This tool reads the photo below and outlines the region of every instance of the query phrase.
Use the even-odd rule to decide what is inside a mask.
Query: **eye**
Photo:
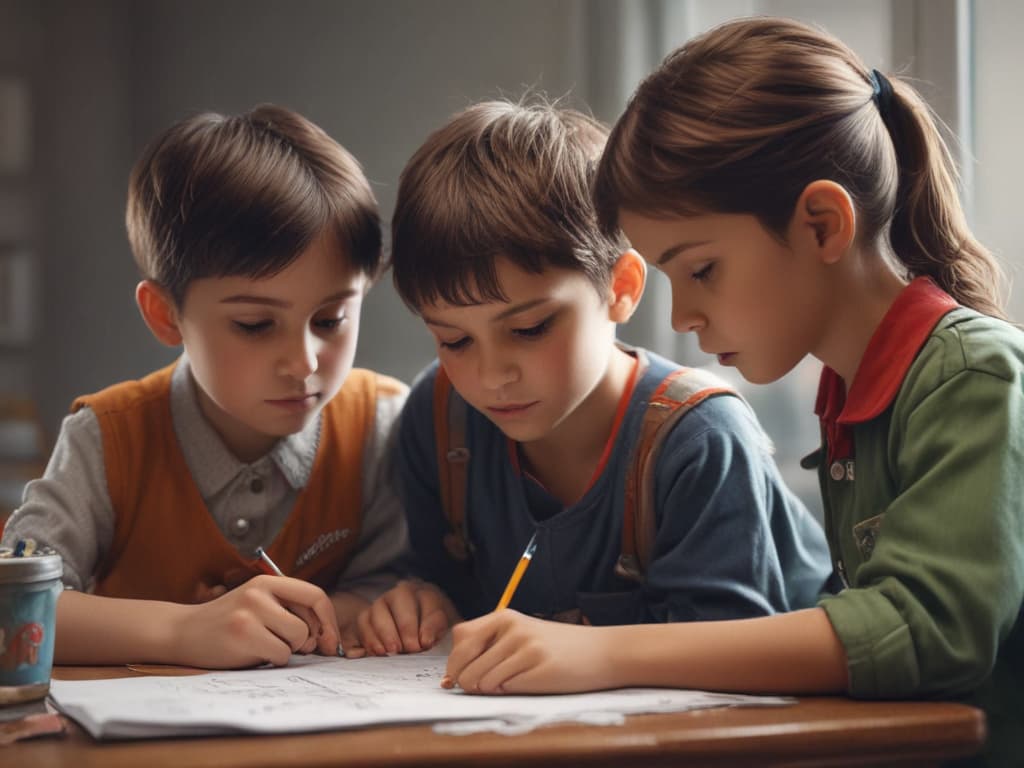
[[[521,337],[528,338],[536,338],[544,335],[550,329],[553,317],[549,317],[541,322],[533,326],[526,328],[514,329],[512,332]]]
[[[703,282],[708,280],[713,272],[714,262],[710,262],[690,275],[692,279],[697,282]]]
[[[240,321],[234,321],[235,326],[244,333],[248,335],[258,335],[263,333],[269,329],[272,321],[266,320],[252,323],[248,323]]]
[[[317,329],[330,332],[338,330],[347,320],[347,316],[343,314],[339,316],[323,318],[314,320],[314,325]]]
[[[438,339],[439,346],[445,349],[456,351],[461,350],[469,344],[470,340],[468,336],[464,336],[454,341],[449,342]]]

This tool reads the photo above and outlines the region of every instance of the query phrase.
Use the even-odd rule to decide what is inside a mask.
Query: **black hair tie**
[[[875,103],[883,120],[887,120],[890,112],[893,98],[893,91],[892,84],[885,75],[876,69],[872,69],[870,75],[870,81],[873,90],[872,99]]]

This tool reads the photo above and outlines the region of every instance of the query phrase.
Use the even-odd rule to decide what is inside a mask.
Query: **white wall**
[[[973,171],[973,225],[978,238],[996,253],[1015,282],[1008,306],[1012,320],[1024,323],[1024,278],[1021,274],[1024,257],[1021,228],[1022,181],[1024,177],[1024,102],[1022,95],[1021,77],[1024,72],[1021,37],[1024,32],[1024,5],[1013,0],[974,0],[974,111],[975,163]]]

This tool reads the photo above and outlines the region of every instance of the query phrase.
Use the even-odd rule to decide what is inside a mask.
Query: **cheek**
[[[357,348],[357,341],[358,337],[357,328],[351,327],[347,333],[337,338],[322,348],[319,357],[321,373],[325,373],[329,370],[332,375],[345,376],[352,368]]]
[[[455,391],[472,406],[476,407],[482,403],[482,399],[476,396],[479,385],[479,380],[476,371],[475,364],[471,363],[469,354],[454,354],[438,347],[438,358],[441,366]]]

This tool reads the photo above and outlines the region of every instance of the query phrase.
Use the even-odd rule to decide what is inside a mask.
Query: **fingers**
[[[507,615],[516,612],[508,609],[489,614],[474,620],[455,625],[452,629],[453,648],[449,655],[444,678],[442,682],[442,687],[452,687],[461,680],[461,676],[466,668],[484,652],[493,643],[501,623]]]
[[[266,590],[272,594],[288,609],[303,618],[310,634],[316,638],[316,649],[327,655],[336,655],[340,636],[333,604],[325,592],[319,586],[296,578],[261,575],[255,577],[242,588],[252,586]]]
[[[377,631],[389,653],[404,652],[413,654],[422,650],[419,637],[420,615],[419,589],[413,582],[403,581],[382,597],[391,615],[383,619],[381,627],[377,627]]]
[[[341,629],[341,638],[340,645],[343,650],[343,654],[339,652],[339,655],[343,655],[347,658],[352,659],[364,658],[368,653],[362,642],[359,632],[357,622],[353,622]]]
[[[464,667],[457,681],[460,687],[469,692],[491,694],[508,692],[512,680],[533,667],[535,662],[528,648],[522,648],[507,635],[498,639],[479,656]]]
[[[419,617],[419,623],[418,638],[421,649],[425,650],[434,646],[454,622],[455,612],[453,607],[447,597],[431,587],[424,587],[417,592]]]
[[[431,647],[447,628],[448,622],[446,610],[450,602],[433,587],[416,581],[402,581],[375,601],[370,607],[361,613],[356,622],[361,646],[373,655],[384,655],[398,653],[416,653]],[[424,626],[424,617],[429,617],[428,623]]]
[[[400,646],[397,627],[391,614],[391,610],[388,603],[381,596],[371,606],[361,613],[357,620],[357,625],[360,637],[360,644],[372,655],[383,656],[397,652]]]

